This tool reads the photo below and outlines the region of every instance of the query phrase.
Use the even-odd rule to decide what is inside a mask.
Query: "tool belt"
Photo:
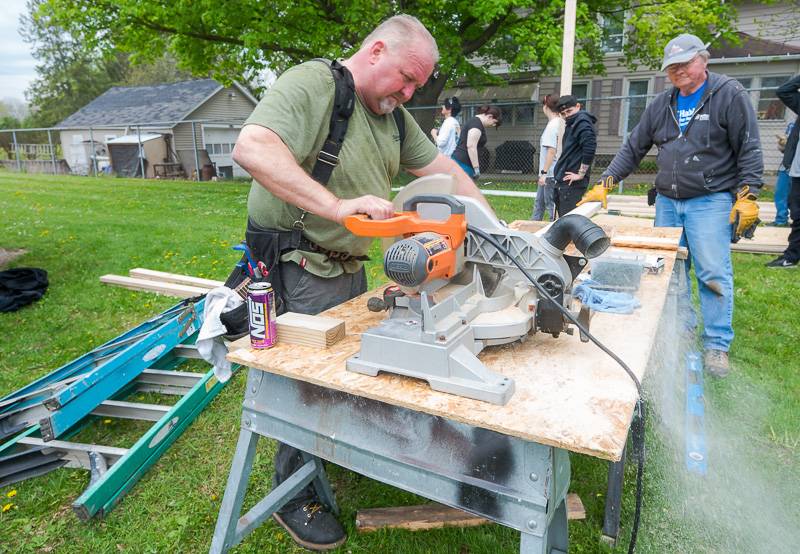
[[[281,273],[278,266],[282,255],[292,251],[318,252],[326,255],[328,259],[341,262],[352,260],[366,261],[368,256],[358,256],[344,252],[338,252],[325,249],[303,236],[301,228],[288,231],[258,228],[252,221],[248,220],[245,239],[255,262],[262,261],[270,274],[266,279],[275,291],[276,316],[285,312],[284,289]],[[242,336],[248,332],[247,302],[231,311],[221,314],[220,319],[228,331],[228,336],[232,338]],[[232,289],[239,287],[249,276],[246,269],[236,266],[225,282],[225,286]],[[247,266],[247,259],[243,256],[244,266]]]

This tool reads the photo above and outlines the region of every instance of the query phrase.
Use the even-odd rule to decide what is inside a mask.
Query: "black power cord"
[[[572,323],[599,348],[619,364],[635,384],[638,395],[637,406],[638,418],[635,422],[638,431],[633,434],[634,447],[637,454],[637,473],[634,517],[629,545],[628,554],[634,554],[640,520],[642,500],[643,475],[645,455],[644,441],[645,437],[645,410],[641,383],[637,377],[623,360],[591,334],[587,328],[571,313],[552,297],[521,264],[514,256],[493,237],[480,229],[468,224],[466,230],[482,238],[509,258],[534,286],[540,295],[558,308],[568,320]]]

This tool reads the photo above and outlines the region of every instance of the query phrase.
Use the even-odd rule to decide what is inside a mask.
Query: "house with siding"
[[[237,83],[227,87],[212,79],[200,79],[175,83],[132,87],[113,87],[58,124],[63,154],[73,173],[90,174],[104,170],[122,175],[141,176],[143,168],[145,177],[194,176],[208,177],[215,172],[221,176],[248,176],[233,160],[230,153],[243,123],[258,102],[246,88]]]
[[[800,71],[800,10],[796,1],[767,4],[744,2],[738,6],[738,33],[741,44],[711,43],[709,70],[737,78],[750,92],[751,101],[757,113],[764,154],[766,182],[772,182],[780,161],[776,138],[796,116],[784,107],[775,97],[775,88]],[[625,40],[624,20],[602,20],[604,32],[602,46],[605,53],[605,75],[576,76],[573,81],[573,93],[583,100],[583,106],[597,117],[598,147],[596,166],[602,167],[608,164],[628,134],[638,122],[646,104],[656,95],[671,86],[663,72],[642,68],[633,72],[624,65],[621,50]],[[494,162],[499,147],[510,142],[526,141],[537,148],[546,120],[538,103],[542,95],[560,92],[560,76],[537,75],[534,69],[510,81],[506,87],[491,86],[482,88],[458,87],[443,91],[441,100],[456,94],[465,104],[497,103],[505,114],[502,127],[488,130],[487,146]],[[644,173],[650,173],[655,153],[654,148],[640,169]],[[492,70],[501,76],[506,68],[498,67]],[[467,107],[462,118],[470,117],[473,111]],[[538,167],[538,154],[533,158]]]

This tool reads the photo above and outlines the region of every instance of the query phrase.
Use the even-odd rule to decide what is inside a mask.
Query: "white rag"
[[[213,365],[214,374],[220,382],[224,383],[228,381],[232,375],[231,369],[232,365],[226,358],[228,350],[221,337],[228,331],[219,319],[221,314],[237,307],[243,302],[242,298],[230,288],[222,286],[209,291],[206,296],[204,308],[204,321],[197,338],[196,344],[197,350],[201,357]]]

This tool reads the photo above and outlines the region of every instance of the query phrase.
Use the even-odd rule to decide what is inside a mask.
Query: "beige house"
[[[796,2],[779,2],[769,5],[745,2],[739,6],[738,29],[741,45],[711,44],[710,70],[735,77],[748,89],[758,116],[767,175],[775,173],[781,157],[777,149],[775,135],[783,133],[789,121],[796,117],[775,98],[775,88],[800,71],[800,13]],[[573,93],[584,100],[585,108],[597,117],[598,151],[595,166],[607,165],[639,118],[649,100],[670,85],[663,72],[642,68],[633,72],[623,65],[621,47],[625,39],[623,21],[603,21],[606,75],[576,76],[573,82]],[[497,102],[505,114],[501,128],[488,130],[489,139],[487,145],[494,158],[496,149],[509,141],[527,141],[538,149],[540,137],[546,123],[539,101],[544,94],[557,93],[560,88],[559,76],[538,76],[533,72],[502,87],[470,88],[466,87],[444,90],[442,99],[455,94],[466,104]],[[495,72],[502,75],[506,68],[498,67]],[[468,117],[472,114],[468,108],[462,117]],[[649,173],[643,161],[642,173]],[[538,167],[538,154],[534,161]]]
[[[60,139],[65,158],[73,173],[88,174],[105,171],[128,176],[142,176],[142,166],[146,177],[202,176],[207,178],[215,173],[223,177],[248,175],[232,160],[231,153],[242,124],[258,103],[247,89],[237,83],[227,87],[211,79],[201,79],[161,85],[130,87],[114,87],[59,123]],[[130,149],[134,152],[131,161]]]

